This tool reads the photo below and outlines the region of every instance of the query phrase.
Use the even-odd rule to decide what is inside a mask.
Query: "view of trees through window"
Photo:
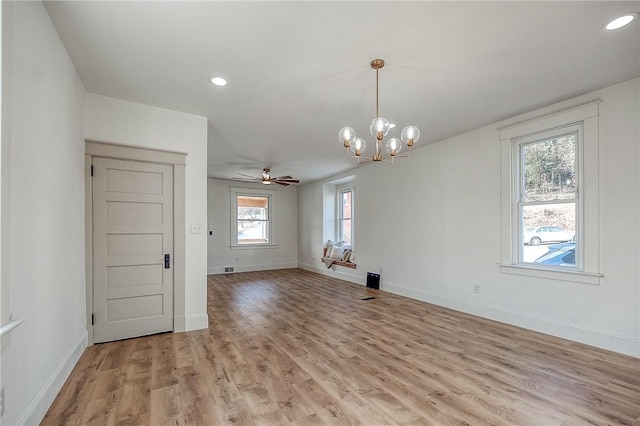
[[[521,145],[521,187],[520,217],[522,221],[522,261],[526,263],[539,263],[551,266],[575,266],[575,240],[577,197],[578,199],[576,161],[577,131],[557,137],[528,143]],[[551,254],[558,250],[557,257]]]
[[[268,222],[269,218],[268,210],[269,198],[258,196],[243,196],[239,195],[237,198],[237,240],[238,244],[269,244]]]
[[[352,193],[349,189],[348,191],[342,191],[340,194],[340,234],[339,239],[346,242],[344,244],[351,246],[352,244]]]

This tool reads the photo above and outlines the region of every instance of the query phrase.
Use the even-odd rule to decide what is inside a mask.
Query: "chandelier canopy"
[[[375,151],[372,155],[366,156],[363,155],[366,147],[366,141],[362,138],[357,137],[355,130],[350,127],[345,127],[341,129],[338,135],[340,141],[345,148],[346,155],[351,158],[357,158],[358,163],[362,163],[372,161],[382,161],[393,164],[393,158],[401,158],[410,156],[413,145],[417,142],[420,136],[420,131],[416,126],[412,125],[407,126],[402,130],[400,138],[389,138],[384,145],[387,154],[382,154],[382,142],[392,126],[386,118],[380,116],[379,111],[379,97],[378,93],[379,77],[379,70],[384,67],[385,62],[381,59],[374,59],[370,64],[371,68],[376,71],[376,118],[371,122],[370,129],[370,134],[376,138],[375,147]],[[407,151],[400,155],[403,145],[407,145]]]

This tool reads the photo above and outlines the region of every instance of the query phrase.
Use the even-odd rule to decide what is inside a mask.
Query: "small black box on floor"
[[[375,289],[379,289],[380,279],[380,274],[379,274],[368,272],[367,275],[366,287]]]

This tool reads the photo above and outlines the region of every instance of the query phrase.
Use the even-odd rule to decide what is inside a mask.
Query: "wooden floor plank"
[[[86,349],[75,367],[72,374],[68,379],[56,398],[57,404],[53,404],[45,416],[41,424],[54,426],[66,423],[79,425],[93,393],[99,372],[98,366],[103,362],[104,357],[108,352],[108,347],[105,345],[97,345]]]
[[[405,424],[444,425],[472,424],[552,426],[559,425],[640,425],[640,360],[473,316],[301,270],[293,269],[208,276],[209,329],[177,334],[170,333],[96,345],[87,349],[43,420],[42,425],[227,425],[387,425]]]

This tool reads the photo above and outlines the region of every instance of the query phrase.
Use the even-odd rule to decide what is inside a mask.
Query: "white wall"
[[[9,322],[9,288],[8,267],[2,270],[2,264],[8,265],[9,238],[1,238],[10,227],[8,211],[2,210],[2,204],[9,205],[10,183],[9,176],[3,176],[4,173],[8,174],[10,170],[9,158],[10,138],[10,109],[11,59],[11,45],[8,39],[10,32],[11,23],[9,19],[11,4],[0,4],[0,63],[1,73],[0,96],[1,101],[0,108],[0,126],[2,142],[0,153],[0,268],[0,281],[8,285],[0,285],[0,323],[5,324]],[[0,358],[0,370],[1,368],[1,356]]]
[[[335,176],[324,180],[299,187],[300,248],[298,261],[303,268],[364,284],[366,272],[379,272],[382,267],[381,289],[444,306],[635,356],[640,356],[640,270],[638,265],[640,241],[639,217],[640,177],[638,165],[640,132],[639,123],[640,80],[636,79],[486,127],[416,150],[413,156],[390,166],[369,164],[344,174],[355,174],[356,196],[355,201],[358,269],[354,271],[338,267],[335,272],[327,269],[318,260],[323,243],[322,216],[322,184],[342,176]],[[604,275],[599,286],[502,274],[498,266],[501,258],[500,229],[500,147],[497,128],[529,118],[578,105],[600,98],[600,270]],[[480,294],[473,294],[473,284],[480,284]]]
[[[22,318],[25,322],[2,339],[2,385],[5,389],[5,413],[1,420],[4,425],[38,424],[73,366],[86,346],[84,240],[84,88],[41,2],[2,2],[3,12],[12,24],[3,28],[3,48],[9,43],[11,55],[3,58],[3,74],[8,71],[10,79],[3,75],[3,108],[3,124],[10,124],[10,133],[3,132],[3,176],[2,229],[3,253],[11,256],[3,258],[2,288],[8,288],[10,313],[14,319]]]
[[[231,200],[230,187],[254,189],[264,189],[261,184],[249,183],[216,179],[208,179],[208,224],[214,226],[214,236],[208,236],[208,274],[224,273],[224,266],[233,266],[235,272],[275,269],[296,268],[298,263],[298,192],[296,186],[282,187],[273,184],[267,189],[275,191],[273,198],[273,209],[274,215],[273,232],[275,247],[254,249],[245,248],[235,249],[230,249],[231,235]]]
[[[207,220],[207,118],[139,104],[93,94],[86,94],[86,140],[114,143],[122,145],[186,153],[185,179],[186,183],[185,206],[185,290],[176,288],[176,304],[184,292],[184,324],[181,318],[177,318],[176,331],[200,329],[208,327],[207,306],[207,244],[206,233],[191,234],[192,224],[200,224],[205,229]],[[181,307],[177,307],[176,311],[182,311]]]

